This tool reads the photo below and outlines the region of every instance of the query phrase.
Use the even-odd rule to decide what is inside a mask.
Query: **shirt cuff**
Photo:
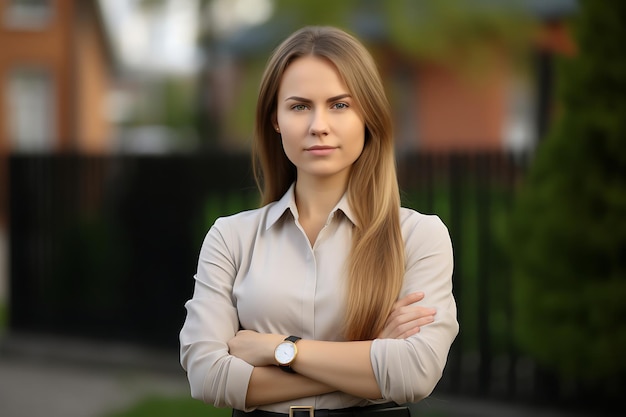
[[[246,397],[251,376],[254,367],[243,360],[235,357],[233,357],[229,367],[229,375],[226,386],[226,402],[232,405],[233,408],[247,412],[255,410],[257,407],[245,407]]]

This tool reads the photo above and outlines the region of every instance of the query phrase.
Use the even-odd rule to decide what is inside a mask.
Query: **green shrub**
[[[508,236],[508,245],[514,271],[515,313],[515,329],[520,347],[544,366],[558,372],[563,376],[592,380],[626,372],[626,361],[623,354],[626,348],[626,275],[626,100],[626,56],[623,52],[622,39],[626,39],[626,2],[611,2],[583,1],[574,27],[580,49],[576,57],[562,61],[559,67],[559,94],[561,112],[550,133],[539,146],[526,182],[516,202]]]

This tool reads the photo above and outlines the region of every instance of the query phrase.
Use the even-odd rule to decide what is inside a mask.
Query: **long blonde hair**
[[[253,163],[256,181],[261,191],[263,205],[279,200],[296,178],[296,169],[286,156],[274,128],[278,90],[283,74],[290,63],[301,56],[312,55],[326,58],[335,65],[363,113],[365,124],[365,145],[362,153],[352,166],[347,192],[349,201],[356,218],[351,251],[347,266],[348,272],[345,337],[349,340],[365,340],[375,338],[383,328],[401,289],[404,273],[404,246],[399,223],[400,199],[395,166],[391,112],[375,62],[363,45],[350,34],[333,27],[305,27],[294,33],[279,45],[268,61],[261,83],[257,104],[253,149]]]

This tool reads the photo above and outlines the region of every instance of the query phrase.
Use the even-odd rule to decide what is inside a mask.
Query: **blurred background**
[[[626,388],[626,143],[626,62],[622,49],[626,3],[565,0],[357,0],[301,2],[277,0],[0,0],[0,416],[162,416],[228,414],[190,399],[185,377],[178,363],[178,333],[184,319],[184,302],[191,296],[198,253],[205,233],[217,217],[257,206],[259,199],[250,168],[250,148],[257,88],[268,55],[289,33],[306,24],[335,25],[352,32],[366,44],[378,63],[393,108],[399,178],[404,206],[439,215],[449,227],[455,250],[454,288],[461,327],[442,379],[432,396],[414,407],[418,416],[593,416],[610,415]]]

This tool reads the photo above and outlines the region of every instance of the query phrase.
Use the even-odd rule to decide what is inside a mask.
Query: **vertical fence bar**
[[[465,167],[460,154],[447,155],[445,175],[448,183],[449,217],[447,221],[454,251],[453,291],[455,295],[459,320],[461,327],[463,321],[462,317],[465,306],[464,300],[462,295],[464,290],[464,270],[461,265],[465,249],[461,243],[463,239],[462,231],[463,227],[463,201],[461,183],[465,175],[464,171]],[[455,376],[452,387],[456,391],[464,391],[475,384],[467,384],[467,374],[465,370],[465,364],[466,329],[461,329],[454,343],[451,353],[451,371]]]
[[[490,285],[491,231],[490,222],[491,218],[490,201],[490,195],[493,191],[490,182],[490,159],[487,154],[475,155],[474,159],[476,174],[475,191],[477,195],[477,244],[478,248],[477,277],[477,291],[478,295],[477,312],[477,323],[479,359],[479,392],[481,396],[487,396],[491,389],[492,360],[490,322],[490,303],[489,289]]]

